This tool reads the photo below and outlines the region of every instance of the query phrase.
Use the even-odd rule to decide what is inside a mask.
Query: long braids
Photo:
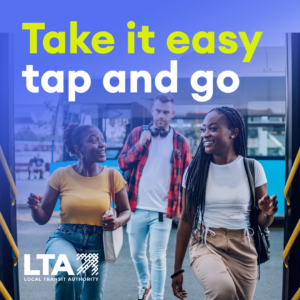
[[[190,224],[191,231],[197,227],[200,214],[201,214],[200,233],[201,235],[203,223],[205,207],[206,189],[208,175],[210,163],[212,159],[212,154],[206,154],[202,140],[191,163],[187,172],[186,187],[186,193],[188,201],[185,217],[189,216],[192,221]],[[229,123],[229,128],[238,128],[239,132],[238,136],[234,139],[234,147],[236,154],[246,157],[246,134],[244,121],[242,117],[235,109],[228,107],[218,107],[213,109],[209,112],[216,111],[225,115]]]

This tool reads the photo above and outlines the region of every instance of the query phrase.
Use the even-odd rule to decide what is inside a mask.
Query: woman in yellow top
[[[46,253],[54,256],[48,261],[55,274],[56,261],[65,271],[59,270],[55,276],[57,281],[55,289],[55,299],[82,300],[98,300],[102,299],[107,270],[107,263],[104,258],[103,239],[103,230],[111,231],[126,224],[130,218],[130,209],[125,187],[126,182],[118,171],[114,170],[115,192],[115,200],[119,217],[110,216],[103,216],[110,207],[108,169],[98,164],[105,162],[107,146],[102,133],[95,125],[80,125],[72,123],[64,130],[64,143],[68,152],[77,156],[79,162],[73,165],[57,169],[49,179],[44,197],[32,193],[28,199],[28,204],[31,209],[33,218],[38,224],[43,225],[49,221],[53,212],[57,199],[60,198],[60,223],[58,227],[46,242]],[[67,260],[63,257],[59,254],[66,254]],[[60,265],[62,261],[64,266]]]

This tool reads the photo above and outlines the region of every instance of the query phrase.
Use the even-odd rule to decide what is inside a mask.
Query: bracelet
[[[182,270],[175,272],[172,276],[171,274],[171,279],[172,279],[178,275],[183,273],[184,272],[183,268]]]
[[[263,211],[263,215],[268,218],[272,217],[267,215],[266,215]]]

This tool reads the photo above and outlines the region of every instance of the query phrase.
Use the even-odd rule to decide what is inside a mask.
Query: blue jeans
[[[50,259],[49,263],[52,269],[53,269],[60,254],[66,254],[67,258],[74,273],[74,275],[69,275],[67,271],[59,271],[55,276],[57,280],[55,288],[55,300],[99,300],[103,299],[103,292],[106,279],[107,269],[107,262],[105,261],[103,245],[103,232],[102,227],[89,225],[64,224],[60,224],[54,232],[49,238],[46,244],[46,254],[55,254],[55,259]],[[96,271],[90,266],[85,272],[78,272],[78,269],[83,266],[86,262],[84,258],[78,259],[77,253],[83,254],[92,253],[98,254],[98,258],[92,266],[96,266]]]
[[[159,300],[163,299],[164,293],[164,288],[166,276],[166,256],[167,246],[172,225],[172,220],[166,218],[165,212],[163,215],[163,222],[159,222],[158,216],[158,212],[148,210],[138,209],[133,213],[131,214],[131,218],[127,225],[127,229],[129,240],[131,256],[135,266],[138,278],[139,284],[142,287],[146,287],[150,280],[150,276],[148,268],[148,260],[146,254],[147,244],[147,240],[150,232],[150,240],[149,242],[150,246],[151,276],[152,298],[154,300]]]

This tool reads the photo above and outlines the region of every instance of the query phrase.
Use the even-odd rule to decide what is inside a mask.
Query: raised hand
[[[151,134],[150,130],[147,130],[142,132],[140,137],[139,144],[143,147],[146,143],[147,141],[151,139]]]
[[[29,197],[28,198],[28,207],[32,209],[38,209],[39,206],[43,199],[43,196],[35,194],[36,193],[31,193]]]
[[[259,209],[263,211],[267,216],[272,216],[276,213],[278,209],[277,207],[278,201],[276,201],[277,196],[275,195],[274,195],[270,197],[269,195],[265,195],[265,196],[261,198],[258,202]]]

